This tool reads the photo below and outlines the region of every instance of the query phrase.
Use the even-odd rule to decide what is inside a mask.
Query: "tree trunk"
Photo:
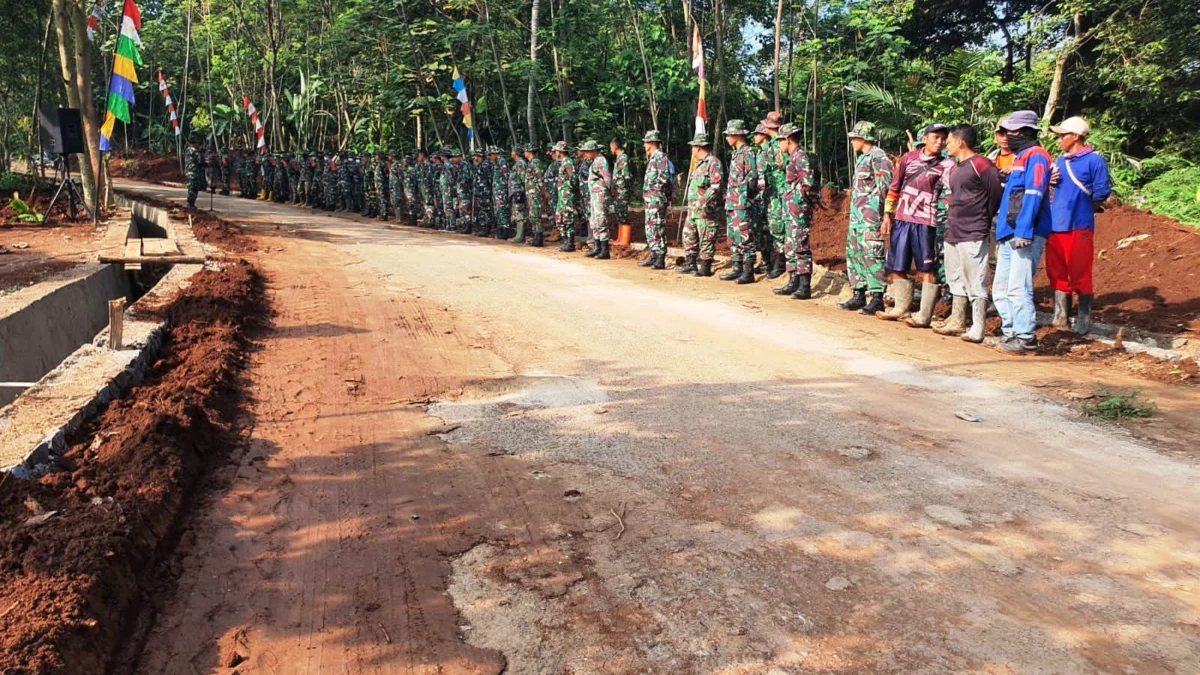
[[[773,72],[774,106],[775,111],[781,111],[779,67],[781,59],[781,42],[782,24],[784,4],[784,0],[778,0],[775,26],[774,43]]]
[[[80,174],[85,200],[94,211],[98,205],[102,179],[100,174],[99,127],[90,85],[91,63],[91,45],[86,36],[86,17],[81,0],[53,0],[52,9],[58,43],[63,82],[69,106],[80,110],[85,138],[85,151],[79,163]]]
[[[490,12],[486,0],[483,4],[485,21],[488,25],[488,36],[495,63],[500,86],[504,112],[510,136],[509,146],[516,140],[515,126],[510,108],[505,79],[503,75],[501,62],[494,35],[495,31],[490,22]]]
[[[39,134],[42,86],[45,69],[46,53],[48,49],[51,30],[54,24],[54,16],[53,11],[46,17],[46,25],[39,60],[38,74],[35,88],[34,107],[32,118],[35,122],[31,126],[30,131],[31,135],[29,147],[37,147],[37,155],[39,159],[44,151],[41,140],[41,134]],[[45,163],[39,161],[37,164],[40,177],[45,177]]]
[[[530,143],[536,147],[538,142],[535,115],[537,62],[537,36],[539,25],[539,0],[532,0],[531,19],[530,29],[531,33],[530,42],[530,62],[526,116]]]
[[[1080,36],[1081,16],[1077,11],[1073,16],[1073,37],[1065,43],[1055,61],[1054,72],[1042,118],[1042,122],[1050,122],[1056,110],[1061,93],[1067,63],[1070,57],[1078,47],[1081,41],[1089,37],[1092,31]]]
[[[630,11],[641,58],[649,96],[650,111],[653,129],[658,129],[658,108],[655,90],[649,62],[646,52],[645,45],[640,29],[640,23],[636,12],[632,4],[632,0],[626,0],[627,7]]]

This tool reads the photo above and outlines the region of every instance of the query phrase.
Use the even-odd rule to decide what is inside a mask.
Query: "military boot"
[[[596,240],[594,240],[592,249],[586,254],[586,257],[595,258],[599,256],[602,250],[602,246],[603,242]]]
[[[911,327],[918,328],[928,328],[931,324],[936,303],[938,299],[939,287],[937,283],[923,283],[920,306],[918,312],[907,319],[906,324]]]
[[[885,309],[885,306],[882,292],[870,292],[870,301],[859,311],[862,315],[873,316]]]
[[[753,283],[756,281],[755,276],[755,267],[749,262],[743,266],[742,274],[737,278],[736,283],[742,285]]]
[[[564,252],[572,252],[576,250],[574,238],[570,236],[563,238],[563,242],[558,248],[559,251]]]
[[[730,272],[719,276],[719,280],[724,281],[733,281],[741,277],[745,266],[742,260],[733,260]],[[750,269],[753,270],[752,264]]]
[[[800,284],[800,275],[794,272],[790,272],[789,281],[785,286],[779,288],[773,289],[773,293],[777,295],[790,295],[796,292]]]
[[[876,313],[877,318],[889,321],[896,321],[909,313],[913,299],[914,284],[910,279],[895,279],[891,284],[894,303],[892,310],[886,312],[880,311]]]
[[[658,254],[652,251],[648,251],[648,257],[644,260],[638,263],[638,267],[650,267],[654,266],[658,258]]]
[[[610,247],[610,242],[607,240],[598,243],[600,246],[600,253],[594,257],[599,260],[607,260],[611,258]]]
[[[694,274],[697,270],[697,254],[690,254],[685,258],[685,263],[676,270],[678,274]]]
[[[1054,311],[1051,326],[1056,329],[1067,330],[1070,328],[1069,319],[1071,304],[1071,292],[1054,291]]]
[[[771,265],[767,275],[769,279],[775,279],[782,275],[786,270],[786,256],[780,251],[772,250],[771,259]]]
[[[759,264],[753,268],[753,273],[758,274],[765,274],[770,269],[770,253],[766,251],[760,251],[761,257]]]
[[[713,275],[711,268],[713,260],[711,259],[706,259],[704,260],[700,260],[697,265],[697,269],[695,275],[699,277],[709,277]]]
[[[528,245],[534,247],[544,247],[544,233],[539,233],[534,234]]]
[[[1075,332],[1080,335],[1087,335],[1090,330],[1092,323],[1092,315],[1094,295],[1079,295],[1079,302],[1078,311],[1075,324]]]
[[[960,335],[966,328],[966,320],[968,301],[966,296],[954,295],[952,299],[952,308],[951,315],[948,321],[939,326],[935,326],[933,330],[936,334],[953,336]]]
[[[667,255],[665,251],[659,253],[655,255],[655,259],[651,269],[658,270],[665,270],[666,268],[665,259]]]
[[[803,274],[798,275],[799,281],[797,288],[791,295],[792,299],[805,300],[810,299],[812,295],[811,290],[811,274]]]
[[[853,311],[861,309],[866,305],[866,288],[855,288],[852,297],[848,300],[837,304],[837,308],[849,311]]]

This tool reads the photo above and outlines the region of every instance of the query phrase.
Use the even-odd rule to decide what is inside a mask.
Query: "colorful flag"
[[[103,19],[103,10],[100,1],[96,1],[94,5],[87,24],[87,35],[90,42],[95,42],[95,36],[99,29],[100,23]]]
[[[254,126],[256,137],[256,148],[266,152],[264,128],[259,117],[259,113],[248,96],[244,96],[244,106]]]
[[[162,73],[160,69],[158,75],[159,89],[164,99],[169,112],[169,117],[174,129],[175,136],[179,136],[181,131],[174,103]]]
[[[130,108],[135,104],[134,85],[138,83],[135,65],[143,65],[139,50],[142,45],[140,37],[141,23],[140,13],[134,0],[126,0],[125,3],[120,33],[114,58],[107,103],[106,117],[101,129],[100,148],[101,152],[108,152],[111,147],[111,140],[116,120],[121,120],[127,124],[131,122]]]
[[[692,66],[698,72],[699,88],[699,97],[695,123],[695,133],[706,133],[706,127],[708,119],[706,104],[706,81],[704,57],[699,27],[697,22],[694,26],[692,41],[692,49],[693,55]]]
[[[467,128],[470,150],[474,152],[475,146],[475,140],[473,130],[473,119],[472,110],[466,90],[465,84],[459,71],[455,65],[453,72],[453,88],[457,93],[456,97],[461,103],[461,110],[463,117],[463,124]]]

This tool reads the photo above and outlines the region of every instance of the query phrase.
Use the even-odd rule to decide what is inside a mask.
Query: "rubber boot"
[[[513,243],[523,243],[525,238],[526,229],[525,222],[517,223],[515,234],[508,240]]]
[[[1054,311],[1051,326],[1056,329],[1069,330],[1070,327],[1069,318],[1071,306],[1071,292],[1054,291]]]
[[[586,254],[586,257],[593,258],[597,258],[600,254],[602,250],[602,246],[603,242],[596,240],[592,242],[594,247]]]
[[[611,258],[610,247],[610,240],[606,240],[601,242],[597,242],[600,249],[600,253],[594,257],[597,260],[607,260]]]
[[[690,254],[685,258],[685,263],[676,270],[678,274],[694,274],[697,270],[697,254]]]
[[[939,326],[933,328],[934,332],[941,335],[961,335],[966,328],[966,319],[968,303],[968,299],[964,296],[954,295],[952,298],[952,308],[951,315],[948,321]]]
[[[655,257],[655,261],[653,265],[652,264],[652,269],[657,270],[665,270],[666,268],[665,259],[667,255],[665,251],[658,253]]]
[[[1080,335],[1087,335],[1090,330],[1092,323],[1092,315],[1094,295],[1079,295],[1079,303],[1075,326],[1075,332]]]
[[[908,314],[912,306],[914,286],[912,281],[908,279],[897,279],[891,283],[893,300],[896,302],[890,311],[881,311],[876,313],[877,318],[889,321],[896,321]],[[936,295],[932,298],[936,302]]]
[[[978,344],[983,342],[986,322],[987,298],[978,298],[970,301],[972,323],[970,329],[963,333],[961,337],[962,340]]]
[[[530,242],[529,241],[529,246],[536,247],[544,247],[544,233],[539,232],[534,234]]]
[[[722,281],[733,281],[741,277],[745,266],[742,260],[734,260],[732,263],[731,271],[718,277]],[[751,264],[751,270],[753,269]]]
[[[695,275],[699,277],[709,277],[713,275],[711,268],[713,260],[709,259],[704,260],[700,260],[697,265],[697,269]]]
[[[769,279],[775,279],[782,275],[786,270],[786,261],[785,256],[782,251],[773,250],[771,256],[771,264],[767,275]]]
[[[789,275],[789,281],[784,287],[773,289],[773,293],[777,295],[790,295],[795,292],[799,288],[800,280],[800,275],[792,271]]]
[[[918,328],[929,328],[931,324],[935,307],[938,300],[939,288],[939,284],[923,283],[920,305],[918,312],[907,319],[906,324],[911,327]]]
[[[848,300],[837,304],[837,308],[848,311],[853,311],[861,309],[866,305],[866,288],[858,288],[854,289],[852,297]]]
[[[653,267],[658,259],[658,254],[652,251],[647,250],[648,255],[646,259],[638,263],[638,267]]]
[[[796,290],[792,293],[791,298],[799,300],[806,300],[810,299],[812,295],[811,290],[811,274],[802,274],[797,276],[799,277],[799,283]]]
[[[750,284],[755,282],[755,269],[752,263],[754,261],[750,261],[743,266],[742,274],[737,279],[736,283],[740,285]]]
[[[870,292],[870,300],[860,311],[861,314],[868,316],[873,316],[877,313],[885,309],[884,301],[882,292]]]

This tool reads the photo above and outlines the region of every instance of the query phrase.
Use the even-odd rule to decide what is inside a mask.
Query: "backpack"
[[[668,203],[673,202],[677,173],[676,168],[673,162],[668,157],[668,180],[666,188],[666,198]]]

